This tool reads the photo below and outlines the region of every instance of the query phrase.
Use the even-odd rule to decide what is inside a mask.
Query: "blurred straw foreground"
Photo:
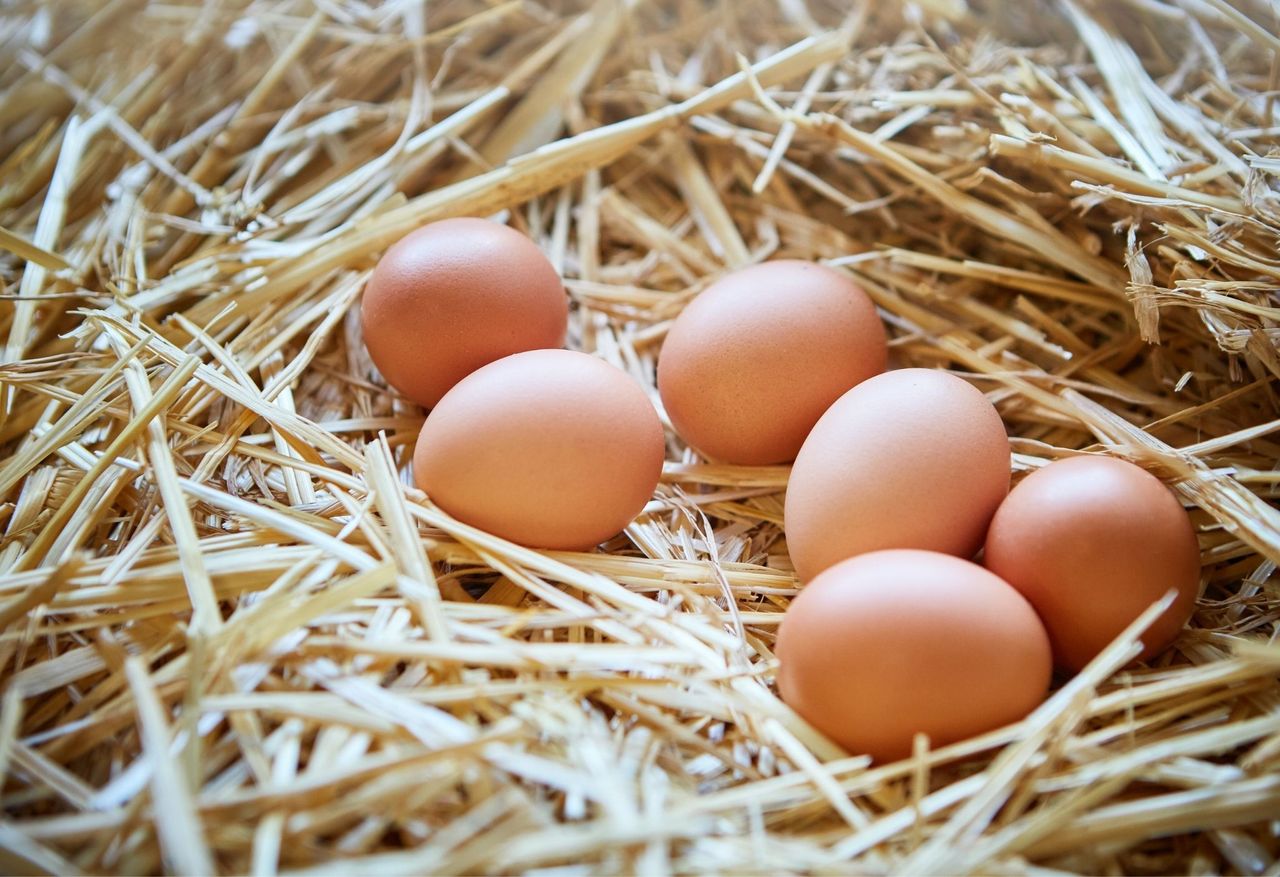
[[[1276,380],[1280,372],[1280,14],[1273,0],[600,2],[92,2],[16,0],[0,11],[0,336],[4,346],[0,476],[0,870],[64,872],[811,872],[1277,873],[1280,850],[1280,520]],[[386,389],[360,345],[357,301],[372,264],[393,240],[426,221],[459,214],[496,215],[535,238],[562,273],[573,302],[569,343],[623,367],[650,388],[665,328],[692,296],[725,271],[772,256],[827,260],[850,271],[883,309],[897,363],[951,368],[990,394],[1011,429],[1018,473],[1083,448],[1123,456],[1158,474],[1187,501],[1202,541],[1205,588],[1192,628],[1154,665],[1124,669],[1132,639],[1122,640],[1021,725],[896,764],[871,766],[819,738],[772,690],[776,625],[796,589],[780,527],[786,469],[709,465],[670,435],[665,478],[642,518],[595,554],[545,554],[513,546],[451,520],[409,485],[407,465],[423,412]]]

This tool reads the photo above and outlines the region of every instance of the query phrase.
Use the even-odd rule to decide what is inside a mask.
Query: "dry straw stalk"
[[[1280,618],[1276,376],[1280,375],[1280,64],[1276,6],[1261,0],[932,0],[918,3],[746,2],[244,2],[17,0],[0,10],[0,442],[0,867],[9,872],[645,872],[1276,872],[1280,855]],[[952,368],[990,394],[1013,434],[1018,473],[1081,450],[1126,456],[1161,476],[1186,500],[1201,538],[1205,588],[1193,625],[1156,665],[1131,668],[1132,631],[1021,724],[887,766],[848,756],[793,715],[772,689],[776,627],[796,589],[780,527],[787,470],[708,464],[669,434],[669,462],[654,500],[627,532],[592,554],[545,553],[517,547],[448,518],[410,485],[406,466],[423,412],[387,391],[362,350],[354,308],[373,260],[403,233],[433,218],[497,214],[538,241],[562,273],[574,304],[570,343],[624,368],[650,388],[663,333],[685,303],[724,271],[773,256],[825,260],[852,273],[883,310],[898,363]]]

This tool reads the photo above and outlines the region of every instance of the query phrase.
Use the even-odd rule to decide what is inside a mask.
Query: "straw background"
[[[1280,850],[1280,618],[1277,409],[1280,259],[1280,14],[1273,0],[982,0],[473,2],[17,0],[0,7],[0,531],[0,871],[237,873],[604,872],[1277,873]],[[1133,652],[1133,631],[1017,727],[875,768],[818,737],[772,691],[774,633],[795,588],[780,526],[787,470],[708,464],[670,433],[664,478],[644,516],[598,552],[542,554],[503,542],[449,519],[413,488],[406,469],[423,412],[386,390],[359,342],[358,298],[373,263],[390,242],[426,221],[460,214],[496,215],[535,238],[562,274],[573,303],[569,343],[624,368],[650,388],[664,331],[690,297],[727,270],[774,256],[826,260],[851,272],[882,308],[896,363],[950,368],[990,394],[1013,435],[1016,475],[1081,449],[1127,457],[1163,478],[1188,504],[1202,543],[1205,590],[1190,630],[1154,665],[1121,669]]]

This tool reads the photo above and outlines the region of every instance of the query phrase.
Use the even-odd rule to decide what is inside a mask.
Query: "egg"
[[[713,283],[684,309],[669,330],[659,357],[657,380],[663,405],[677,433],[706,457],[735,464],[767,464],[791,461],[818,418],[840,395],[863,380],[884,370],[886,358],[885,332],[869,297],[843,273],[816,263],[780,259],[739,270]]]
[[[784,515],[786,539],[793,565],[803,581],[840,561],[871,550],[917,547],[970,558],[982,544],[989,521],[1009,490],[1011,450],[1000,416],[979,389],[944,371],[911,368],[892,371],[870,378],[842,395],[817,422],[796,458],[786,491]]]
[[[414,452],[415,483],[443,510],[463,522],[526,546],[549,549],[585,550],[618,533],[640,513],[660,479],[665,448],[663,430],[655,408],[639,384],[622,371],[588,354],[565,350],[540,350],[514,354],[478,369],[448,391],[426,418]]]
[[[984,552],[984,565],[1020,591],[1032,604],[1047,626],[1057,665],[1074,672],[1082,668],[1154,602],[1171,589],[1178,591],[1175,601],[1142,637],[1144,660],[1169,647],[1192,614],[1199,589],[1200,555],[1194,529],[1179,500],[1159,479],[1133,464],[1112,457],[1080,456],[1053,462],[1027,476],[1014,488],[993,519]]]
[[[781,625],[776,646],[779,690],[785,702],[817,729],[853,754],[869,754],[878,761],[891,761],[911,754],[914,734],[926,733],[934,748],[995,729],[1023,718],[1044,699],[1053,667],[1047,634],[1029,603],[1003,580],[974,563],[937,552],[902,549],[867,553],[832,566],[813,579],[791,603]]]
[[[432,223],[409,234],[390,248],[375,267],[364,291],[361,310],[364,341],[373,361],[388,383],[404,396],[426,407],[434,406],[452,386],[479,367],[513,353],[540,348],[557,348],[563,344],[567,323],[567,300],[557,271],[528,237],[506,226],[476,218],[454,218]]]

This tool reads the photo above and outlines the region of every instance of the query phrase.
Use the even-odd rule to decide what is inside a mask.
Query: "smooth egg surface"
[[[558,273],[531,239],[508,227],[478,218],[455,218],[432,223],[407,235],[388,250],[376,266],[364,291],[361,310],[364,340],[370,356],[387,382],[404,396],[424,406],[433,407],[452,386],[479,367],[516,352],[562,346],[567,326],[567,299]]]
[[[864,381],[840,397],[817,422],[794,463],[787,487],[784,513],[787,543],[794,567],[803,581],[840,561],[871,550],[916,547],[970,558],[982,544],[990,519],[1009,490],[1011,450],[1001,417],[983,394],[965,381],[943,371],[911,368],[887,372]]]
[[[891,550],[867,553],[832,566],[812,580],[792,602],[782,622],[777,642],[778,684],[782,698],[808,722],[853,754],[867,753],[883,763],[911,754],[914,734],[925,733],[935,748],[1001,727],[1024,717],[1045,698],[1053,669],[1047,633],[1029,604],[1016,590],[982,567],[954,556],[919,550]]]
[[[414,454],[414,474],[417,485],[446,512],[461,521],[523,545],[548,549],[585,550],[615,535],[634,519],[650,498],[661,475],[665,446],[663,430],[655,409],[640,385],[624,372],[592,356],[568,350],[538,350],[512,355],[480,368],[453,387],[432,410],[422,428]]]
[[[863,290],[841,272],[817,263],[780,259],[739,270],[713,283],[683,310],[670,329],[661,352],[657,379],[664,407],[678,434],[705,456],[725,462],[756,465],[791,461],[820,415],[845,391],[884,369],[887,349],[884,329],[873,305]]]
[[[1178,591],[1175,601],[1142,637],[1144,660],[1170,646],[1193,612],[1200,579],[1200,555],[1194,527],[1178,498],[1155,476],[1123,460],[1097,456],[1079,456],[1053,462],[1025,477],[1011,492],[994,517],[985,546],[984,565],[1020,591],[1036,609],[1048,629],[1057,663],[1066,670],[1079,671],[1154,602],[1171,589]]]

